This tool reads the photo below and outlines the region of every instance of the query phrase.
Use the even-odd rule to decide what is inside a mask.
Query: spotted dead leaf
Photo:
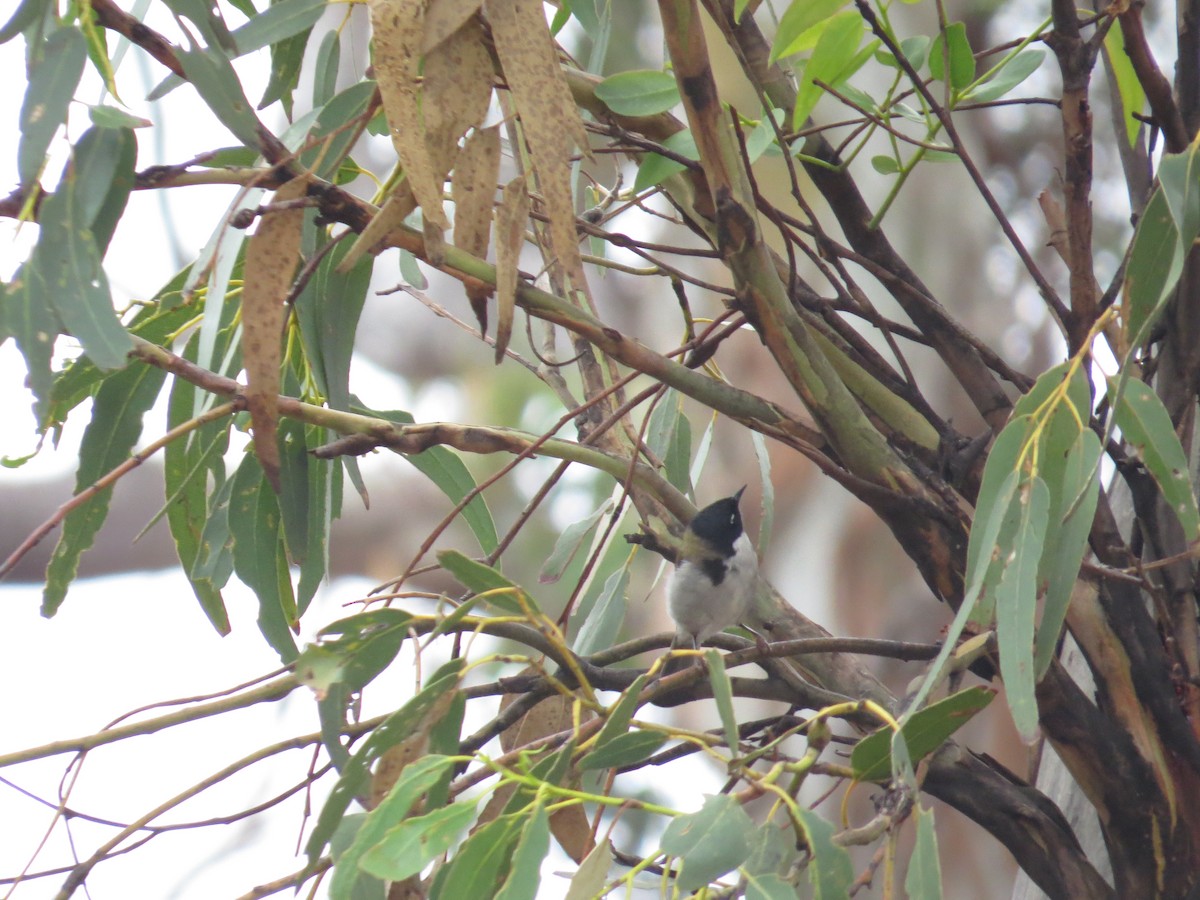
[[[406,178],[388,196],[383,205],[357,237],[345,257],[337,267],[338,272],[345,273],[353,269],[366,253],[378,254],[391,245],[390,236],[403,225],[406,217],[413,212],[417,204]]]
[[[442,187],[429,158],[425,138],[425,128],[420,108],[420,69],[426,0],[369,0],[374,40],[374,64],[376,77],[395,150],[426,221],[443,230],[449,226],[442,205]]]
[[[445,40],[426,52],[424,63],[423,105],[428,153],[442,178],[453,166],[459,137],[482,123],[488,110],[493,84],[493,68],[491,58],[487,50],[482,22],[473,16]]]
[[[567,697],[556,695],[539,702],[513,725],[500,734],[501,747],[507,753],[573,727],[573,701]],[[562,848],[577,862],[582,861],[593,847],[590,823],[583,805],[574,805],[557,810],[550,818],[551,831]],[[478,830],[501,814],[515,791],[515,785],[505,785],[493,793],[472,830]],[[502,711],[512,704],[521,694],[504,694],[500,706]],[[565,786],[575,788],[580,784],[578,774],[572,771],[566,778]],[[593,713],[585,711],[580,721],[586,721],[594,717]],[[537,668],[528,667],[520,674],[536,674]]]
[[[456,164],[452,184],[452,196],[455,206],[453,239],[457,247],[477,257],[486,257],[490,235],[500,155],[499,125],[472,132],[465,142]],[[468,284],[466,288],[468,299],[480,325],[481,333],[487,332],[487,302],[493,292],[488,285]]]
[[[505,185],[500,205],[496,210],[496,271],[497,293],[497,328],[495,342],[495,363],[500,364],[511,337],[519,272],[520,253],[523,245],[530,204],[524,176],[519,176]]]
[[[424,39],[424,50],[428,52],[455,32],[480,9],[483,0],[430,0],[425,16]]]
[[[582,259],[579,250],[570,180],[571,156],[575,146],[587,151],[588,143],[581,119],[558,61],[557,50],[549,30],[541,0],[488,0],[485,7],[505,80],[515,99],[548,220],[551,249],[560,264],[578,288],[584,289]]]
[[[252,422],[255,452],[272,487],[279,492],[280,462],[276,439],[280,383],[281,339],[285,315],[284,305],[299,258],[304,209],[287,205],[306,196],[309,179],[307,175],[288,181],[276,191],[272,203],[264,212],[247,246],[242,297],[243,351],[247,382],[246,399]]]

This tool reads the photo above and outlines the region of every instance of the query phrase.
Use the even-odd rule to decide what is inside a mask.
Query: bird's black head
[[[744,487],[731,496],[717,501],[699,511],[689,525],[689,529],[708,545],[732,554],[734,541],[743,534],[743,525],[738,504],[745,488]]]

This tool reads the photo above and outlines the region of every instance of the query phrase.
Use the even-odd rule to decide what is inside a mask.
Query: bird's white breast
[[[688,638],[698,646],[715,634],[739,622],[747,611],[757,570],[757,557],[747,536],[743,533],[734,543],[734,555],[726,561],[727,573],[720,584],[714,586],[699,565],[686,560],[675,569],[669,591],[669,608],[681,637]]]

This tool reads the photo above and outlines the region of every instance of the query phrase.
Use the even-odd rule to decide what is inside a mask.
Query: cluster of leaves
[[[107,0],[59,9],[49,0],[23,0],[0,37],[26,36],[30,61],[12,213],[38,220],[38,245],[0,296],[0,339],[13,338],[25,358],[42,430],[54,431],[91,398],[76,487],[46,578],[43,612],[55,613],[108,512],[112,482],[151,452],[164,450],[166,519],[194,595],[218,632],[230,629],[221,591],[234,574],[256,593],[263,637],[318,698],[319,738],[338,778],[311,831],[299,884],[333,864],[333,897],[382,896],[387,881],[438,896],[534,897],[552,837],[578,865],[571,896],[592,896],[655,872],[688,892],[736,874],[748,897],[792,898],[806,876],[819,896],[844,896],[857,880],[847,844],[883,840],[892,853],[904,822],[914,820],[917,838],[906,885],[914,896],[940,895],[932,817],[918,801],[922,787],[967,810],[1006,841],[1038,882],[1060,897],[1104,884],[1055,815],[1023,806],[1023,836],[1013,836],[1017,789],[982,763],[938,751],[993,695],[979,686],[928,701],[972,662],[997,663],[1019,733],[1030,742],[1044,726],[1037,685],[1058,676],[1056,650],[1099,510],[1102,451],[1127,468],[1136,455],[1190,544],[1200,533],[1185,451],[1156,393],[1131,374],[1185,270],[1200,224],[1196,145],[1171,147],[1130,248],[1116,327],[1074,258],[1068,310],[1009,227],[1003,233],[1070,336],[1068,358],[1034,381],[1018,374],[957,324],[889,246],[878,226],[918,163],[961,161],[994,212],[998,208],[957,132],[954,113],[1009,97],[1079,21],[1052,19],[995,52],[972,49],[964,22],[943,21],[935,34],[900,35],[885,4],[793,1],[767,44],[746,1],[705,4],[760,90],[760,108],[738,112],[720,101],[694,3],[660,4],[671,69],[596,76],[616,22],[611,7],[577,1],[548,23],[537,0],[369,2],[373,76],[338,90],[347,6],[337,27],[319,32],[324,0],[229,1],[248,21],[231,30],[220,6],[197,0],[163,0],[183,35],[177,46]],[[629,495],[647,529],[642,541],[670,553],[670,532],[688,516],[719,416],[751,431],[764,489],[763,550],[774,511],[766,437],[809,459],[875,509],[956,616],[931,667],[905,706],[838,651],[779,665],[768,682],[732,679],[725,669],[763,655],[705,653],[706,667],[664,679],[614,665],[652,645],[618,641],[634,554],[613,545]],[[366,410],[349,388],[353,341],[378,254],[397,247],[409,282],[423,281],[415,260],[459,279],[498,363],[513,357],[516,311],[571,334],[576,365],[526,365],[566,407],[558,426],[538,436],[495,424],[417,423],[406,412]],[[344,480],[366,495],[356,455],[380,446],[400,452],[445,493],[476,539],[482,560],[443,550],[437,563],[467,590],[437,614],[382,606],[330,625],[303,651],[294,636],[329,566],[329,532],[343,505]],[[572,582],[560,612],[501,573],[498,562],[527,517],[502,536],[459,452],[510,454],[510,467],[535,454],[602,471],[616,484],[614,498],[563,533],[542,569],[542,583]],[[189,83],[241,147],[207,148],[186,163],[136,171],[138,120],[114,105],[95,105],[52,192],[42,188],[46,155],[69,115],[89,58],[114,98],[120,48],[107,45],[117,33],[171,70],[152,98]],[[241,190],[198,258],[133,314],[117,315],[102,263],[132,190],[230,183]],[[677,284],[687,343],[664,353],[622,334],[599,316],[579,242],[585,232],[601,267],[609,242],[634,251]],[[728,307],[709,322],[692,314],[688,290],[711,287],[612,224],[659,192],[729,270]],[[997,436],[985,463],[968,453],[958,480],[942,476],[944,458],[968,444],[920,393],[899,344],[915,335],[943,358]],[[731,787],[690,814],[621,795],[616,776],[673,758],[672,739],[728,769]],[[455,653],[400,710],[375,723],[352,722],[357,697],[421,635]],[[726,380],[711,356],[747,324],[817,425]],[[812,773],[888,786],[870,828],[837,828],[796,799]],[[1130,145],[1137,145],[1144,79],[1123,50],[1113,11],[1086,23],[1108,54]],[[662,825],[655,848],[612,877],[613,848],[588,810],[644,811]],[[461,638],[482,631],[516,642],[525,672],[489,685],[470,684]],[[638,165],[632,189],[594,189],[595,207],[578,220],[579,174],[602,140]],[[714,697],[720,727],[698,734],[634,718],[682,690]],[[356,195],[354,150],[365,133],[388,136],[398,162],[369,199]],[[750,166],[766,155],[784,162],[804,220],[793,217],[751,183]],[[816,711],[808,719],[739,723],[734,696],[765,696]],[[815,633],[764,586],[753,616],[784,641]],[[232,60],[269,47],[272,75],[258,107],[247,99]],[[891,324],[872,307],[848,267],[857,266],[892,294],[914,325]],[[869,215],[850,173],[864,152],[877,172],[897,176]],[[573,18],[593,39],[593,65],[566,63],[553,37]],[[1091,346],[1103,334],[1122,363],[1103,398],[1094,395]],[[834,718],[862,733],[847,765],[824,759]],[[146,412],[168,391],[168,431],[134,456]],[[504,697],[480,733],[462,735],[466,705]],[[830,198],[837,229],[809,210],[798,172]],[[234,428],[250,426],[253,448],[230,472],[225,461]],[[540,251],[548,288],[534,287],[519,265],[528,244]],[[847,309],[879,331],[894,357],[887,360],[860,334]],[[684,398],[713,413],[695,446]],[[278,101],[289,122],[277,136],[257,112]],[[69,337],[83,354],[56,372],[52,354]],[[442,531],[437,528],[395,584],[399,592]],[[779,228],[787,258],[768,249],[762,221]],[[744,805],[764,795],[773,805],[757,824]],[[834,300],[808,284],[801,259],[823,278]],[[1173,841],[1185,840],[1173,818],[1152,823]],[[989,786],[981,804],[958,765]],[[834,109],[852,118],[829,127],[813,120]],[[72,890],[95,862],[72,872]],[[1012,404],[1000,380],[1022,391]],[[557,435],[574,421],[578,440]]]

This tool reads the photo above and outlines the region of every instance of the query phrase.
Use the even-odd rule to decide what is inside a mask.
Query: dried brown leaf
[[[271,205],[263,213],[255,233],[250,237],[246,253],[242,299],[243,351],[247,380],[246,399],[252,422],[255,452],[272,487],[278,493],[280,461],[276,439],[280,383],[281,339],[285,315],[284,305],[299,258],[304,212],[302,208],[276,207],[305,197],[310,179],[306,175],[288,181],[276,191]]]
[[[482,4],[482,0],[431,0],[425,14],[424,49],[427,52],[449,37],[477,12]]]
[[[454,228],[453,236],[455,245],[465,251],[481,258],[486,256],[492,221],[492,215],[500,156],[499,125],[472,132],[465,142],[455,168],[452,184],[452,198],[455,205]],[[483,334],[487,332],[487,302],[492,294],[492,289],[468,284],[465,290]]]
[[[423,102],[427,146],[430,157],[442,176],[452,168],[459,138],[470,129],[479,126],[485,118],[490,100],[493,81],[492,60],[486,48],[483,26],[479,18],[471,18],[448,38],[426,53],[424,64]]]
[[[571,156],[575,146],[587,150],[588,143],[581,119],[558,61],[557,51],[546,21],[541,0],[488,0],[486,8],[503,74],[517,106],[549,224],[550,248],[559,263],[580,289],[584,286],[582,260],[579,249],[570,179]]]
[[[391,245],[390,236],[404,224],[404,220],[416,207],[416,200],[406,178],[389,195],[380,209],[356,238],[352,246],[338,266],[338,271],[342,273],[349,272],[362,258],[368,251],[376,255]]]
[[[425,0],[369,0],[374,40],[374,65],[377,80],[394,147],[406,177],[423,211],[424,219],[443,229],[449,226],[442,205],[442,186],[430,160],[425,140],[425,129],[419,103],[421,53],[426,5]]]
[[[496,273],[497,295],[497,325],[495,349],[495,363],[501,363],[511,337],[515,308],[516,290],[518,281],[520,253],[524,243],[525,225],[528,220],[530,204],[524,176],[518,176],[504,186],[500,205],[496,210]]]

